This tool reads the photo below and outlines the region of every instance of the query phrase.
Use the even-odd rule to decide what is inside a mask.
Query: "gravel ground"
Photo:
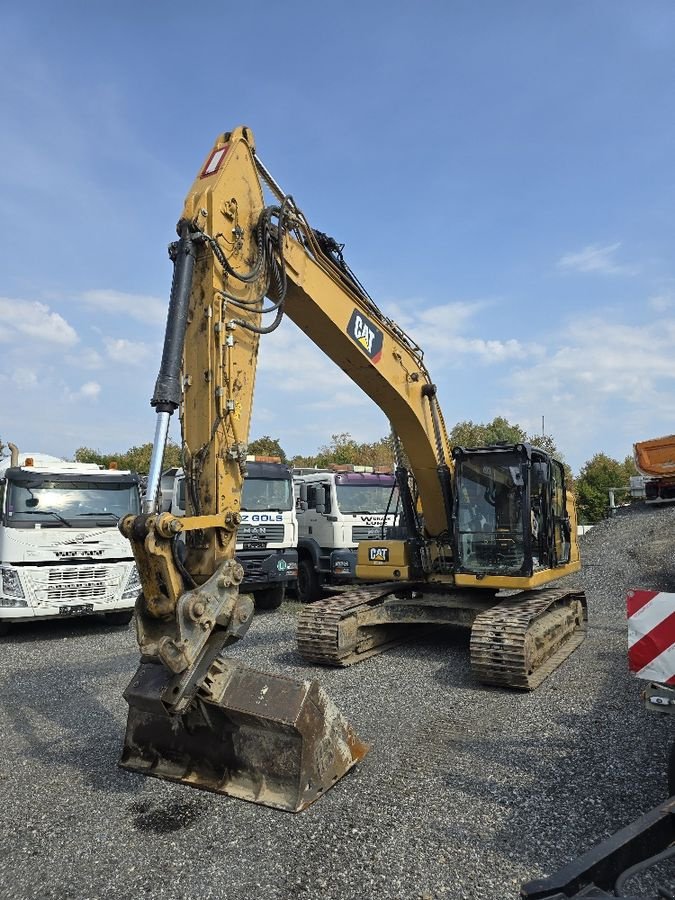
[[[587,590],[591,620],[588,640],[534,694],[524,695],[476,686],[469,675],[468,634],[451,628],[346,670],[325,670],[303,665],[294,648],[295,603],[257,617],[247,637],[232,653],[255,667],[303,678],[317,676],[372,750],[363,762],[308,811],[295,816],[130,773],[116,768],[127,712],[121,695],[138,662],[133,630],[113,630],[93,621],[43,623],[16,630],[2,641],[0,727],[4,750],[0,763],[0,898],[226,898],[359,900],[363,898],[516,900],[521,881],[547,874],[663,799],[672,719],[648,714],[638,701],[639,684],[627,674],[624,604],[628,587],[675,588],[672,542],[675,509],[629,511],[598,526],[581,539],[585,571],[575,579]]]

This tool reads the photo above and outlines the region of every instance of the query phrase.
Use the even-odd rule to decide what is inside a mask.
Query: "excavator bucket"
[[[120,763],[124,768],[296,813],[308,807],[364,757],[368,750],[316,680],[300,682],[281,676],[261,673],[230,659],[219,658],[212,665],[194,700],[182,715],[170,714],[162,699],[173,675],[160,664],[142,663],[124,694],[129,706],[125,743]]]

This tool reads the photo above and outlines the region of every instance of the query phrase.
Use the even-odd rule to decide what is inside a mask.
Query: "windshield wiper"
[[[105,511],[103,512],[93,512],[79,513],[77,517],[88,517],[95,516],[97,517],[110,516],[114,518],[117,523],[122,518],[113,512],[109,511]]]
[[[29,515],[52,515],[54,516],[65,525],[68,527],[73,527],[71,523],[58,513],[52,510],[25,510],[20,513],[20,515],[28,514]]]

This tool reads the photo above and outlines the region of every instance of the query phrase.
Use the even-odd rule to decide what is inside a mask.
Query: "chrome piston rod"
[[[161,475],[163,458],[167,440],[171,414],[169,411],[158,412],[146,492],[143,507],[143,512],[148,514],[156,511],[157,497]]]

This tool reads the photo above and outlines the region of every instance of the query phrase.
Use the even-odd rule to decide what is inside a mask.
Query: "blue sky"
[[[575,471],[598,450],[623,459],[634,441],[675,431],[675,54],[675,7],[670,0],[509,0],[317,4],[306,2],[234,4],[30,2],[0,6],[0,214],[3,235],[0,272],[0,437],[30,449],[70,456],[81,444],[109,451],[151,440],[155,423],[149,402],[159,361],[171,270],[166,251],[187,190],[218,133],[246,123],[254,130],[260,157],[315,225],[346,244],[346,258],[384,311],[400,322],[423,347],[448,423],[505,416],[536,432],[545,424]],[[278,436],[288,453],[310,453],[339,431],[372,441],[388,431],[383,415],[287,321],[262,343],[252,433]]]

